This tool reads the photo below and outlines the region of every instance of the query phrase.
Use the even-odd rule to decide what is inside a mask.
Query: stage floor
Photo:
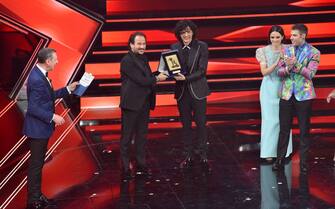
[[[137,176],[131,181],[125,182],[120,179],[120,154],[119,150],[120,128],[120,120],[106,110],[102,109],[87,113],[87,119],[82,120],[82,129],[87,138],[87,142],[74,138],[71,134],[64,140],[62,148],[57,149],[45,166],[43,172],[42,190],[47,196],[56,200],[59,209],[161,209],[254,209],[305,208],[326,209],[335,208],[335,168],[333,159],[335,150],[335,117],[332,105],[326,104],[324,100],[316,100],[314,106],[311,129],[311,135],[312,139],[309,162],[310,169],[308,175],[299,174],[299,140],[296,119],[294,123],[293,136],[294,152],[285,167],[285,172],[277,174],[271,170],[271,165],[262,163],[259,157],[260,125],[259,102],[254,102],[208,105],[208,132],[209,148],[208,155],[212,173],[203,172],[196,160],[194,167],[188,171],[181,170],[178,165],[183,159],[182,153],[181,126],[178,120],[178,113],[168,108],[158,108],[151,119],[147,146],[147,163],[153,174],[149,177]],[[26,187],[24,187],[16,198],[8,205],[7,209],[24,209],[26,199]],[[94,153],[95,158],[90,157],[89,150]],[[19,174],[25,176],[25,168]],[[13,186],[19,182],[15,180]]]
[[[258,208],[270,209],[281,208],[335,208],[335,168],[333,164],[334,146],[334,140],[331,140],[332,136],[319,134],[313,136],[309,161],[310,169],[308,175],[299,174],[299,168],[298,139],[294,139],[294,152],[291,159],[285,167],[285,172],[281,174],[272,173],[271,165],[262,164],[259,159],[259,152],[258,135],[250,131],[237,131],[238,127],[233,125],[208,124],[209,140],[209,158],[212,169],[210,174],[203,173],[200,167],[196,165],[189,172],[180,170],[179,163],[182,159],[182,154],[181,132],[179,128],[158,129],[150,130],[148,145],[148,165],[152,171],[152,177],[137,176],[127,183],[120,180],[119,161],[119,141],[113,140],[97,144],[95,148],[100,152],[99,160],[102,168],[89,182],[78,186],[67,192],[56,197],[59,208],[64,209],[96,209],[129,208],[144,209],[148,208],[157,209],[177,209],[206,208],[210,209],[235,208],[245,209]],[[81,173],[70,173],[66,175],[81,175]]]

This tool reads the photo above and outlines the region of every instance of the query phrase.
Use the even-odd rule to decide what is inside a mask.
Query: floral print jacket
[[[296,62],[290,70],[286,65],[282,56],[278,63],[278,70],[277,72],[278,76],[282,78],[282,82],[279,91],[279,97],[285,100],[288,100],[294,95],[297,101],[303,101],[312,99],[316,97],[316,96],[312,80],[318,68],[320,60],[320,52],[314,47],[307,43],[300,46],[299,52],[296,53]],[[284,48],[284,56],[292,56],[286,54],[292,53],[293,46],[291,45]]]

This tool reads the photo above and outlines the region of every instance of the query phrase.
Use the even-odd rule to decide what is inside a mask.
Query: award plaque
[[[162,59],[163,59],[165,64],[165,68],[169,73],[169,75],[174,75],[180,73],[181,73],[182,69],[179,56],[178,55],[178,50],[169,50],[171,51],[163,52],[162,53]]]

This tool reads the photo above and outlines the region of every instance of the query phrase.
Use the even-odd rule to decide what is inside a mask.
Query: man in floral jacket
[[[289,136],[292,125],[293,116],[295,112],[299,120],[300,138],[300,171],[304,173],[308,172],[307,161],[307,157],[310,141],[309,130],[310,132],[310,121],[312,101],[316,96],[314,89],[312,80],[317,70],[320,59],[320,52],[305,41],[309,29],[303,24],[295,24],[292,28],[290,37],[292,45],[286,48],[284,54],[279,62],[278,76],[282,78],[282,83],[279,91],[280,101],[280,108],[279,112],[280,124],[280,129],[277,153],[277,159],[272,167],[274,171],[282,170],[284,166],[284,160],[289,140]]]

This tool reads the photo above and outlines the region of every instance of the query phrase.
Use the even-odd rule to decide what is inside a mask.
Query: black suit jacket
[[[175,89],[175,99],[180,100],[187,87],[193,98],[200,100],[205,99],[210,93],[206,77],[208,62],[208,47],[206,43],[198,40],[194,40],[191,47],[187,64],[188,69],[190,69],[189,73],[185,75],[187,81],[177,81]],[[181,63],[184,63],[183,60],[184,59],[182,51],[183,44],[179,42],[172,45],[171,49],[178,49],[178,54],[181,60]]]
[[[142,108],[146,100],[149,100],[150,104],[150,109],[154,109],[155,105],[156,92],[155,91],[156,78],[152,74],[148,61],[144,55],[142,55],[144,60],[138,57],[140,56],[133,53],[134,52],[129,51],[123,58],[121,62],[121,78],[122,82],[121,87],[121,91],[120,108],[127,109],[137,111]]]

